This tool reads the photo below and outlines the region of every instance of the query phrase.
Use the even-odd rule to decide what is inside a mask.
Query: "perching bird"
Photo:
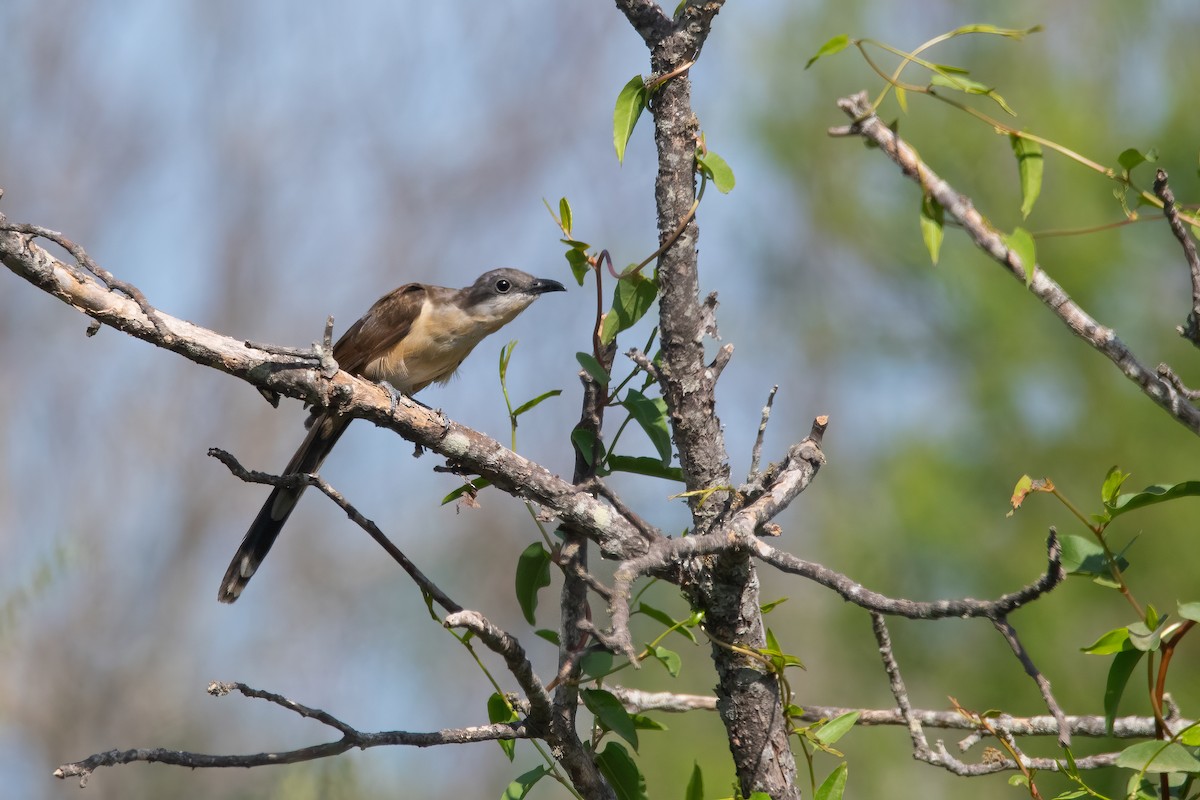
[[[413,395],[431,383],[446,383],[477,344],[513,319],[543,293],[566,290],[558,281],[534,277],[520,270],[503,268],[486,272],[471,285],[460,290],[409,282],[381,298],[337,340],[332,355],[342,370],[375,381],[384,382],[405,395]],[[305,488],[275,487],[247,532],[222,581],[218,595],[219,602],[230,603],[236,601],[270,549]],[[350,418],[327,412],[313,415],[308,435],[284,470],[284,474],[315,473],[350,422]]]

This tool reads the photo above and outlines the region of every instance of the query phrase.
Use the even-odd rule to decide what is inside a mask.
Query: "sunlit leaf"
[[[1102,487],[1102,502],[1106,505],[1110,505],[1116,501],[1121,487],[1130,475],[1121,471],[1115,464],[1106,474]]]
[[[1014,254],[1018,257],[1026,277],[1026,286],[1031,285],[1036,265],[1036,246],[1032,235],[1026,230],[1020,227],[1016,227],[1013,232],[1002,237],[1006,246]]]
[[[560,222],[566,236],[570,237],[572,229],[572,211],[569,203],[566,197],[561,197],[559,204],[559,214]]]
[[[932,264],[936,266],[944,236],[944,210],[940,203],[930,195],[925,195],[922,199],[919,220],[922,238],[931,258]]]
[[[487,707],[489,722],[494,724],[499,723],[510,723],[518,721],[519,717],[511,707],[503,696],[498,693],[492,693],[487,702]],[[516,739],[497,739],[498,743],[510,762],[514,760]]]
[[[1102,635],[1092,644],[1086,647],[1082,648],[1082,652],[1094,655],[1107,655],[1131,649],[1129,629],[1124,626],[1107,632]]]
[[[818,740],[827,745],[832,745],[853,728],[859,717],[859,711],[851,711],[838,716],[826,723],[816,730],[815,735]]]
[[[613,306],[604,319],[601,330],[601,343],[606,344],[611,343],[618,333],[631,327],[645,315],[657,297],[658,287],[655,281],[638,273],[624,276],[618,282],[614,291]]]
[[[698,151],[696,157],[697,164],[706,178],[712,181],[715,187],[723,194],[727,194],[735,187],[735,178],[732,170],[724,159],[713,151],[709,151],[703,154]]]
[[[1042,149],[1039,143],[1015,134],[1010,134],[1010,143],[1018,165],[1022,201],[1021,210],[1023,218],[1028,217],[1040,193],[1043,177],[1044,159]]]
[[[562,394],[562,389],[554,389],[543,393],[521,405],[513,411],[513,416],[516,417],[530,410],[548,398],[558,396]]]
[[[648,93],[641,74],[634,76],[621,90],[615,103],[613,118],[613,139],[618,160],[622,164],[627,145],[640,115],[647,106]]]
[[[678,653],[661,646],[654,646],[651,650],[652,657],[662,663],[672,677],[678,677],[681,670],[682,662]]]
[[[844,33],[833,37],[826,41],[811,58],[807,62],[804,69],[807,69],[820,58],[837,53],[843,50],[850,44],[850,37]]]
[[[825,779],[814,795],[815,800],[842,800],[848,776],[848,766],[844,761]]]

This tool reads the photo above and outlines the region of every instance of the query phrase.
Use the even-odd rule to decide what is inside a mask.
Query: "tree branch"
[[[1019,256],[1006,245],[1001,234],[975,209],[969,198],[954,189],[921,160],[916,151],[875,115],[864,91],[863,92],[838,101],[838,106],[854,120],[848,127],[830,129],[830,136],[858,135],[874,144],[942,206],[947,214],[958,222],[977,246],[1019,281],[1026,283],[1025,265],[1021,264]],[[1028,289],[1074,333],[1107,358],[1151,399],[1188,430],[1200,436],[1200,412],[1168,381],[1143,365],[1109,327],[1105,327],[1089,315],[1052,279],[1038,266],[1034,265]]]

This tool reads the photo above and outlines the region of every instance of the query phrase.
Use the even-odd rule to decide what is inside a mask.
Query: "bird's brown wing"
[[[338,339],[333,348],[333,356],[341,369],[356,375],[361,375],[370,363],[386,353],[408,334],[412,324],[419,314],[426,297],[426,286],[411,282],[396,289],[380,299]]]

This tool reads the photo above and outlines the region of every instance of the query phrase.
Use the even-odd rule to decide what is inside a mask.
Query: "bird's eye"
[[[503,294],[508,293],[511,288],[511,283],[506,279],[500,279],[495,283],[495,288],[498,293]]]

